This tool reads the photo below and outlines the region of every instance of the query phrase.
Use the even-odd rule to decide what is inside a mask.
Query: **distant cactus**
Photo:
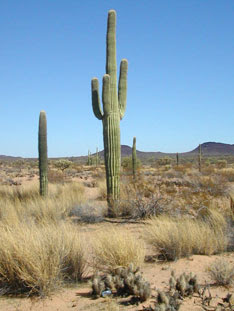
[[[136,151],[136,137],[134,137],[133,140],[132,155],[132,166],[133,176],[135,179],[136,175],[137,162]]]
[[[199,151],[198,158],[199,172],[201,172],[202,166],[201,168],[202,154],[202,148],[200,143],[199,145]]]
[[[179,155],[177,151],[176,156],[176,163],[178,167],[179,164]]]
[[[39,159],[39,166],[40,186],[40,195],[45,197],[48,193],[48,169],[47,148],[47,123],[45,110],[40,112],[39,123],[38,143]]]
[[[92,165],[92,160],[90,150],[88,150],[88,154],[87,163],[88,166]]]
[[[98,167],[99,163],[99,155],[98,148],[96,148],[96,167]]]
[[[127,71],[128,63],[126,59],[121,60],[119,81],[117,93],[117,77],[116,54],[116,13],[113,9],[108,12],[108,20],[106,42],[107,46],[106,47],[106,73],[103,78],[102,98],[103,106],[103,113],[100,105],[99,90],[99,85],[97,77],[92,79],[92,103],[93,111],[96,117],[103,122],[104,155],[106,172],[107,194],[107,198],[109,210],[109,216],[111,216],[111,210],[116,201],[118,201],[120,189],[119,184],[121,159],[120,136],[120,121],[124,115],[126,106],[127,88]]]

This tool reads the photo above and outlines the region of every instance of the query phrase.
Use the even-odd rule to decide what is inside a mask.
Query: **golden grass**
[[[68,216],[73,207],[81,203],[84,199],[84,188],[81,184],[75,183],[71,183],[63,185],[49,185],[49,194],[47,198],[44,198],[39,195],[38,186],[24,187],[23,186],[16,188],[5,186],[0,187],[0,221],[10,224],[20,222],[28,218],[39,223],[46,222],[56,222]]]
[[[76,227],[70,224],[61,223],[57,224],[36,224],[23,222],[20,224],[12,224],[14,225],[4,224],[0,224],[0,286],[8,292],[20,293],[25,292],[35,293],[43,296],[60,286],[65,279],[70,279],[74,280],[81,279],[84,272],[85,266],[84,248],[79,234]]]
[[[97,232],[93,238],[92,242],[93,256],[93,260],[92,264],[94,268],[99,270],[106,271],[113,271],[116,267],[120,266],[127,267],[132,262],[136,268],[136,266],[141,266],[144,261],[145,253],[144,243],[132,235],[128,230],[121,228],[114,228],[110,226],[101,231]]]
[[[162,255],[166,260],[175,260],[181,257],[188,256],[192,254],[199,254],[210,255],[222,252],[227,248],[227,239],[224,232],[224,227],[225,219],[222,220],[222,215],[215,212],[214,218],[212,218],[212,212],[208,218],[194,220],[194,219],[182,217],[180,219],[167,216],[161,216],[157,218],[153,218],[147,222],[149,226],[146,226],[144,235],[147,242],[152,245],[158,255]]]

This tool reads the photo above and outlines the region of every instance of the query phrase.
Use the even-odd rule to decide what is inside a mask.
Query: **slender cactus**
[[[116,53],[116,13],[113,9],[108,12],[107,34],[106,39],[106,73],[103,77],[102,97],[103,107],[103,112],[101,108],[99,93],[99,83],[97,78],[92,78],[92,104],[94,115],[103,122],[104,155],[106,172],[107,194],[107,198],[109,209],[109,214],[111,217],[111,209],[118,200],[120,191],[119,183],[120,175],[121,156],[120,137],[120,121],[123,117],[126,109],[127,85],[127,71],[128,63],[126,59],[122,59],[120,66],[120,73],[118,87],[118,92],[117,89],[117,76]]]
[[[91,155],[90,150],[88,150],[88,154],[87,165],[90,166],[91,164]]]
[[[179,164],[179,155],[177,151],[176,156],[176,163],[178,167]]]
[[[134,137],[133,140],[132,155],[132,167],[133,177],[135,180],[136,174],[137,158],[136,155],[136,137]]]
[[[98,148],[96,148],[96,167],[98,167],[99,163],[99,155]]]
[[[38,143],[39,159],[39,165],[40,185],[40,195],[45,197],[48,193],[48,168],[47,147],[47,123],[45,110],[40,112],[39,123]]]
[[[199,172],[201,172],[201,168],[202,154],[202,148],[200,143],[199,146],[199,151],[198,158]]]

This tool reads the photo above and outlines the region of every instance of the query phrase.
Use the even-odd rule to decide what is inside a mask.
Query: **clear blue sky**
[[[45,110],[47,114],[48,134],[48,157],[86,155],[89,148],[92,152],[103,149],[102,122],[96,119],[92,112],[90,83],[92,77],[96,76],[101,80],[105,70],[105,47],[107,15],[109,9],[115,9],[117,13],[117,56],[118,68],[121,58],[127,58],[129,62],[127,106],[125,117],[121,122],[121,144],[132,145],[133,136],[137,137],[137,149],[144,151],[178,152],[189,151],[202,142],[213,141],[234,144],[234,0],[105,0],[0,0],[0,25],[0,154],[28,157],[37,157],[38,122],[40,110]]]

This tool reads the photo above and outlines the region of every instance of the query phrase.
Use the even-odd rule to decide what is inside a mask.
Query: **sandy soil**
[[[87,282],[68,288],[64,288],[51,296],[51,297],[43,299],[35,298],[12,298],[0,297],[0,310],[9,311],[37,311],[41,310],[48,311],[60,311],[77,310],[81,311],[90,310],[108,310],[109,299],[103,298],[93,300],[90,294],[91,290],[89,282]],[[177,276],[184,272],[189,272],[191,271],[197,275],[200,284],[205,285],[207,283],[212,284],[205,269],[217,258],[224,258],[230,262],[234,262],[234,253],[231,253],[220,256],[203,256],[195,255],[189,258],[181,259],[176,262],[166,263],[145,263],[142,269],[143,275],[146,280],[150,281],[154,294],[156,289],[161,289],[166,290],[168,287],[168,281],[170,276],[171,270],[175,270]],[[211,294],[213,298],[211,302],[211,306],[217,305],[228,293],[234,293],[234,288],[223,288],[225,287],[211,285]],[[200,311],[204,310],[201,305],[201,300],[197,295],[192,298],[187,298],[184,300],[180,309],[182,311]],[[154,298],[140,305],[127,305],[131,297],[127,298],[118,298],[117,301],[121,310],[143,310],[143,306],[153,305]]]
[[[62,311],[75,310],[80,311],[91,310],[104,310],[108,311],[121,310],[143,310],[143,306],[153,305],[155,297],[146,302],[138,305],[133,305],[129,304],[131,297],[125,298],[106,298],[92,299],[91,294],[91,287],[88,279],[87,282],[66,287],[58,291],[47,298],[42,299],[33,297],[32,298],[18,297],[8,297],[0,296],[0,310],[5,311],[37,311],[41,310],[46,311]],[[184,272],[192,272],[196,274],[200,285],[211,284],[210,290],[212,298],[210,307],[216,305],[229,293],[234,293],[234,287],[227,288],[213,285],[205,269],[217,258],[222,258],[234,263],[234,253],[227,253],[217,256],[205,256],[195,255],[188,258],[181,259],[175,262],[146,262],[141,270],[145,279],[150,282],[153,290],[153,296],[156,292],[156,288],[166,290],[168,287],[168,283],[171,271],[175,270],[177,276]],[[200,311],[205,310],[201,304],[201,300],[197,295],[192,298],[187,298],[182,302],[181,311]],[[140,234],[140,229],[142,225],[136,224],[116,222],[112,224],[117,226],[121,225],[138,235]],[[97,188],[86,187],[85,196],[94,201],[98,195]],[[98,224],[86,225],[82,226],[82,231],[91,234],[98,228]],[[29,181],[21,179],[22,182],[27,186],[38,181],[38,177],[36,176]],[[110,306],[114,300],[118,303],[119,309]],[[151,255],[150,249],[147,249],[147,258]],[[76,181],[84,183],[84,179],[76,179]],[[89,182],[92,179],[86,179],[85,182]],[[208,310],[215,310],[211,308]]]

